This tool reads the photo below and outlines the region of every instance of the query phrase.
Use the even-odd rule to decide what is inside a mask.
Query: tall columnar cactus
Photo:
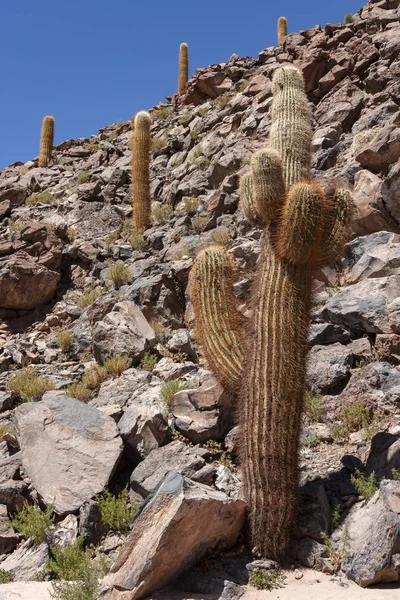
[[[49,115],[48,115],[43,118],[42,124],[40,144],[40,151],[38,165],[40,167],[47,167],[50,161],[52,151],[53,147],[54,127],[54,117]]]
[[[151,139],[150,129],[151,125],[151,117],[147,111],[141,111],[136,114],[133,125],[134,129],[132,143],[132,203],[134,227],[135,231],[142,231],[150,227],[151,221],[150,217],[151,213],[150,182],[150,161]]]
[[[243,176],[240,185],[241,207],[249,221],[264,228],[260,258],[251,297],[252,315],[247,325],[241,353],[235,348],[242,338],[235,315],[232,292],[227,291],[232,275],[218,267],[204,275],[203,271],[210,249],[205,249],[197,256],[190,279],[197,278],[197,296],[208,297],[207,303],[193,302],[196,321],[201,323],[214,345],[209,344],[206,352],[210,365],[214,367],[217,356],[226,354],[213,330],[216,322],[224,333],[224,340],[233,339],[231,360],[235,359],[235,369],[226,370],[224,377],[216,369],[216,374],[223,382],[228,373],[232,385],[241,381],[238,397],[240,456],[245,496],[248,502],[252,541],[257,554],[280,560],[286,552],[295,514],[300,426],[304,392],[312,273],[314,268],[334,262],[340,255],[348,235],[348,225],[352,211],[352,201],[349,192],[343,189],[324,190],[310,179],[311,147],[311,117],[301,73],[294,66],[285,66],[275,72],[273,80],[274,94],[269,148],[259,150],[252,156],[249,172]],[[214,300],[217,292],[208,291],[217,286],[219,295],[229,298],[225,306]],[[225,261],[220,249],[219,266]],[[210,316],[212,309],[221,314]],[[241,366],[237,362],[244,356]]]
[[[277,32],[278,42],[278,46],[282,44],[284,39],[287,35],[287,21],[286,17],[282,16],[278,18]]]
[[[188,80],[188,46],[185,42],[180,45],[179,60],[179,70],[178,87],[178,91],[179,97],[185,93]]]

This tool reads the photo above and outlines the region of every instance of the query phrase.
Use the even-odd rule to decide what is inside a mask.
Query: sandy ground
[[[293,572],[288,573],[284,587],[270,591],[259,591],[249,586],[240,600],[400,600],[400,585],[389,585],[363,589],[348,580],[340,579],[348,587],[343,587],[334,581],[332,577],[310,570],[303,570],[301,579],[296,579]],[[49,583],[27,582],[18,582],[0,585],[0,600],[51,600]],[[169,589],[156,592],[149,597],[155,600],[207,600],[215,597],[196,594],[186,594]]]

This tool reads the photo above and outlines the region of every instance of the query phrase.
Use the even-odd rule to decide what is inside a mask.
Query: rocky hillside
[[[193,257],[199,248],[211,242],[226,244],[237,265],[236,295],[246,316],[249,287],[259,252],[261,230],[251,227],[238,208],[238,182],[255,150],[267,143],[270,124],[271,75],[279,64],[292,62],[303,71],[314,120],[313,175],[322,182],[340,182],[353,190],[356,209],[352,238],[339,265],[316,273],[300,474],[301,511],[293,534],[293,563],[347,576],[362,586],[400,579],[400,425],[400,0],[385,0],[362,7],[349,25],[333,24],[289,34],[282,46],[263,49],[257,59],[232,56],[227,62],[196,71],[181,99],[175,96],[151,109],[153,145],[151,175],[153,226],[141,236],[132,231],[130,177],[131,123],[109,125],[90,138],[66,141],[54,148],[51,167],[38,169],[37,159],[5,168],[0,175],[0,342],[0,511],[0,569],[24,581],[44,570],[50,547],[67,546],[79,538],[113,560],[125,545],[103,589],[101,598],[125,598],[119,590],[131,589],[131,600],[161,586],[219,542],[232,547],[241,532],[245,508],[240,496],[240,472],[236,465],[234,425],[226,394],[212,377],[196,343],[187,283]],[[258,565],[243,546],[220,559],[215,574],[204,579],[204,563],[179,580],[186,590],[233,599]],[[27,501],[53,506],[56,519],[39,545],[25,540],[6,520]],[[106,488],[116,495],[128,485],[131,506],[140,507],[131,536],[106,526],[99,510],[99,494]]]

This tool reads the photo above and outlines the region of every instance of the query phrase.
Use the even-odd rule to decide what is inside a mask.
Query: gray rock
[[[341,392],[346,385],[350,377],[350,371],[353,364],[353,356],[351,350],[339,343],[335,343],[328,346],[313,346],[310,351],[308,360],[307,373],[307,385],[313,393],[332,394],[336,394]]]
[[[210,453],[205,449],[198,447],[192,448],[181,442],[175,441],[161,448],[154,450],[136,467],[131,476],[131,488],[136,492],[145,497],[152,492],[168,471],[174,471],[180,473],[186,477],[190,478],[204,467],[206,459],[210,457]]]
[[[329,323],[314,323],[310,325],[309,336],[309,346],[334,344],[336,342],[341,342],[341,343],[349,341],[351,335],[348,329]]]
[[[161,398],[160,394],[162,385],[157,385],[149,387],[135,398],[135,402],[126,409],[118,424],[119,431],[121,436],[124,441],[126,450],[128,455],[133,461],[138,462],[150,454],[151,451],[163,445],[169,441],[170,435],[170,431],[168,425],[168,410],[166,404]]]
[[[108,528],[102,523],[100,510],[97,502],[93,500],[89,500],[80,507],[79,514],[79,534],[82,538],[85,545],[88,546],[92,545],[97,546]]]
[[[54,546],[63,547],[72,545],[76,541],[78,533],[78,519],[75,515],[69,514],[67,517],[57,524],[50,526],[47,532],[47,540],[50,547]]]
[[[374,471],[377,480],[384,479],[393,479],[393,470],[400,472],[400,434],[394,435],[387,432],[379,432],[371,439],[371,447],[365,469],[365,475],[368,476]]]
[[[8,515],[7,506],[4,504],[0,504],[0,554],[5,554],[9,553],[13,551],[17,545],[19,540],[19,535],[15,532],[11,526],[8,521]]]
[[[183,571],[197,562],[212,548],[218,543],[227,547],[233,545],[238,537],[244,522],[245,506],[243,501],[230,499],[222,493],[191,481],[174,472],[170,472],[164,478],[156,491],[144,505],[134,520],[131,534],[122,549],[108,576],[104,580],[99,600],[121,600],[125,598],[136,600],[169,583],[179,576]]]
[[[55,512],[62,514],[75,511],[85,502],[104,489],[115,469],[122,450],[122,441],[118,434],[117,426],[112,418],[106,416],[95,408],[67,396],[47,392],[40,403],[25,403],[14,410],[14,421],[18,440],[20,444],[24,470],[30,478],[34,487],[46,504],[53,504]]]
[[[357,238],[345,246],[345,257],[344,264],[347,272],[345,276],[348,283],[353,284],[368,278],[382,277],[400,274],[400,235],[383,231],[365,236]]]
[[[383,480],[378,491],[368,500],[356,504],[351,510],[341,526],[336,530],[332,536],[333,541],[340,547],[345,546],[347,554],[342,564],[342,569],[348,577],[363,587],[379,583],[396,582],[400,580],[400,574],[393,562],[394,555],[398,552],[400,537],[400,482]]]
[[[21,544],[18,548],[1,563],[1,568],[6,571],[14,571],[14,579],[17,581],[28,581],[34,579],[38,572],[42,570],[45,566],[48,558],[48,547],[46,542],[39,545],[34,544],[33,541],[30,539]]]
[[[325,558],[329,556],[329,551],[326,545],[324,545],[309,537],[304,537],[301,539],[296,541],[291,548],[290,554],[303,565],[309,568],[314,568],[319,566],[321,559]]]
[[[191,340],[190,335],[187,329],[177,329],[174,333],[168,342],[167,346],[171,351],[176,352],[183,352],[192,360],[196,359],[196,354],[193,348]]]
[[[148,351],[154,344],[156,340],[154,332],[138,307],[134,302],[125,301],[116,304],[110,312],[100,321],[95,324],[92,331],[93,341],[93,352],[97,361],[101,364],[109,357],[117,355],[127,355],[137,364],[147,350]]]
[[[376,279],[367,279],[339,291],[326,304],[322,312],[322,316],[333,323],[345,326],[357,334],[370,333],[395,333],[400,332],[400,300],[399,296],[400,282],[400,275],[393,275]]]
[[[151,379],[151,374],[145,370],[130,368],[123,372],[119,378],[107,380],[101,384],[98,395],[90,401],[90,404],[97,407],[103,407],[117,403],[123,407],[128,406],[136,401],[136,399],[147,387]]]

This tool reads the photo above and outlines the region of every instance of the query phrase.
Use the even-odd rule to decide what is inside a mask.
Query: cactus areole
[[[223,383],[228,374],[236,388],[237,413],[240,427],[239,439],[239,454],[249,515],[250,533],[254,552],[258,555],[279,560],[286,555],[296,511],[299,443],[305,380],[312,272],[315,267],[334,262],[339,257],[347,238],[352,206],[350,193],[343,189],[325,190],[311,180],[311,114],[304,88],[303,75],[292,65],[277,69],[273,78],[274,95],[272,107],[269,147],[258,151],[252,156],[249,172],[244,175],[240,185],[241,207],[249,221],[264,229],[258,266],[251,297],[251,316],[244,328],[244,335],[238,331],[237,309],[231,299],[224,306],[225,314],[207,320],[206,315],[223,307],[214,301],[217,292],[204,301],[207,295],[201,289],[203,282],[211,289],[210,280],[223,291],[233,277],[229,271],[227,279],[222,269],[223,258],[219,255],[217,279],[211,277],[209,249],[202,251],[196,259],[191,278],[195,321],[203,323],[200,341],[211,366],[215,365],[217,353],[221,354],[221,348],[216,349],[217,339],[206,323],[217,323],[225,331],[224,339],[233,339],[232,361],[224,360],[223,378],[220,370],[214,370]],[[214,343],[205,344],[204,337],[213,337]],[[198,276],[207,267],[207,278]],[[204,302],[197,301],[201,293]]]

